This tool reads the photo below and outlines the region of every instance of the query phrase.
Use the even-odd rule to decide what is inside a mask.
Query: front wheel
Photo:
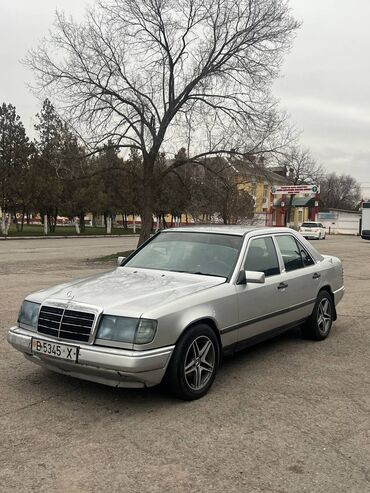
[[[184,400],[194,400],[204,396],[208,392],[214,381],[219,363],[220,349],[217,338],[213,330],[207,324],[198,324],[187,330],[177,343],[168,368],[165,380],[173,394]]]
[[[312,313],[310,317],[302,328],[303,335],[310,339],[319,341],[327,338],[331,329],[333,320],[334,308],[331,295],[326,291],[321,291],[318,296]]]

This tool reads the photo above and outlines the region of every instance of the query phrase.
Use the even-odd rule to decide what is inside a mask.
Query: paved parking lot
[[[114,389],[54,374],[29,363],[5,342],[6,329],[14,323],[20,303],[26,294],[52,284],[107,269],[104,265],[87,263],[86,259],[134,247],[135,238],[116,238],[10,241],[0,242],[0,403],[0,491],[9,492],[212,492],[300,492],[327,493],[350,492],[363,493],[370,490],[370,243],[354,237],[330,237],[324,241],[313,243],[322,252],[336,255],[343,259],[347,292],[338,310],[338,320],[330,337],[322,343],[304,341],[296,330],[243,352],[224,362],[212,391],[200,401],[185,403],[170,398],[159,389],[137,390]]]

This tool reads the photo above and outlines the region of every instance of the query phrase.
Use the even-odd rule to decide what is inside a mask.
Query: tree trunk
[[[74,223],[76,231],[76,235],[77,234],[79,235],[81,231],[80,228],[79,222],[79,218],[76,216],[74,219]]]
[[[58,213],[58,209],[55,209],[55,212],[53,218],[53,229],[54,233],[56,231],[57,219]]]
[[[165,217],[165,213],[162,213],[162,220],[163,228],[165,229],[169,228],[168,227]]]
[[[138,245],[139,246],[147,240],[150,236],[152,231],[153,211],[154,207],[153,192],[153,188],[154,184],[153,179],[154,159],[143,162],[144,173],[143,186],[143,198],[141,214],[141,227],[139,240]]]
[[[110,215],[108,215],[106,221],[107,226],[106,227],[106,234],[108,234],[110,235],[112,231],[112,216]]]
[[[47,215],[48,215],[48,219],[49,229],[50,232],[55,232],[56,228],[58,212],[58,209],[55,209],[54,213],[53,213],[49,211]]]
[[[20,230],[19,223],[17,217],[17,212],[15,207],[14,209],[14,221],[16,228],[17,232],[21,231]]]
[[[86,228],[85,219],[85,214],[83,210],[79,215],[79,220],[80,232],[83,233],[84,233]]]
[[[24,223],[26,211],[25,213],[25,206],[23,206],[22,211],[22,217],[20,229],[23,233],[23,231]]]
[[[48,225],[49,227],[48,215],[46,214],[44,214],[43,218],[44,234],[45,235],[49,234],[48,233]]]
[[[287,226],[288,221],[290,224],[290,220],[291,214],[292,206],[295,195],[293,194],[291,194],[289,199],[289,203],[287,207],[286,206],[286,211],[284,223],[284,226]]]

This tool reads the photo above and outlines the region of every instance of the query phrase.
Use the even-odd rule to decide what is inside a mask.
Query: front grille
[[[88,342],[94,323],[95,315],[91,313],[49,306],[42,306],[40,312],[38,322],[38,332],[56,337],[62,339],[73,340],[83,342]]]

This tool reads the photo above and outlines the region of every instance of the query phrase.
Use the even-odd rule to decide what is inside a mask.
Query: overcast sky
[[[310,148],[315,158],[330,171],[350,173],[363,184],[366,196],[370,197],[370,64],[369,60],[370,38],[369,20],[370,16],[370,0],[290,0],[290,4],[297,19],[303,22],[290,53],[282,67],[280,80],[274,85],[274,92],[281,102],[281,107],[288,111],[295,126],[302,132],[301,139],[302,145]],[[26,87],[26,81],[32,82],[32,73],[19,63],[29,48],[35,46],[52,25],[55,8],[60,9],[77,17],[82,17],[86,5],[91,4],[94,0],[15,0],[9,1],[1,0],[0,5],[0,103],[4,101],[14,104],[31,136],[34,122],[34,116],[40,109],[39,103]]]

